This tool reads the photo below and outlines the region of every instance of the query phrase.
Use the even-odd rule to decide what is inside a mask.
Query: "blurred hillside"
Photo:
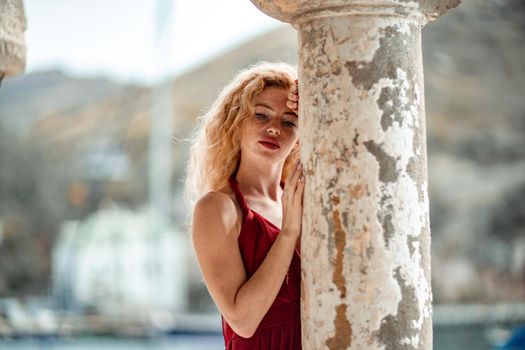
[[[512,299],[525,298],[525,102],[523,98],[525,90],[525,2],[510,0],[495,0],[489,1],[473,0],[463,2],[460,7],[424,29],[423,36],[429,163],[429,178],[431,209],[433,286],[436,300],[471,300]]]
[[[434,298],[436,302],[525,300],[525,98],[525,4],[517,0],[469,0],[438,21],[425,27],[423,33],[432,235],[432,259]],[[49,269],[49,248],[61,222],[68,219],[80,219],[113,200],[132,207],[147,204],[148,146],[152,90],[144,87],[120,85],[100,79],[81,79],[69,77],[59,72],[42,72],[5,80],[0,90],[0,226],[0,295],[45,291]],[[238,70],[261,60],[296,62],[296,34],[291,28],[283,27],[253,40],[172,81],[176,124],[174,135],[174,177],[176,206],[182,209],[182,200],[178,195],[188,144],[180,141],[188,137],[196,117],[205,111],[220,90]],[[22,281],[19,271],[27,271]],[[31,269],[37,260],[39,269]]]

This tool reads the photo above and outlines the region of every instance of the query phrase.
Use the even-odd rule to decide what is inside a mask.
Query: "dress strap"
[[[247,214],[249,210],[249,208],[245,199],[243,195],[238,186],[238,184],[235,178],[235,174],[234,174],[230,176],[229,181],[230,186],[233,191],[234,191],[237,201],[241,207],[241,208],[243,212],[243,219]]]

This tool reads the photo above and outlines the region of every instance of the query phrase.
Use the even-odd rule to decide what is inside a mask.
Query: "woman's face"
[[[286,159],[298,141],[298,118],[296,114],[286,106],[288,92],[286,89],[277,87],[267,87],[252,100],[254,114],[246,120],[242,130],[241,141],[241,150],[243,154],[250,154],[256,157],[260,157],[269,158],[277,161]]]

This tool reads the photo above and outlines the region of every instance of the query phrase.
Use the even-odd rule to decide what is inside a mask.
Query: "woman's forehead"
[[[253,100],[254,104],[260,103],[265,101],[280,102],[286,102],[288,93],[287,89],[280,87],[267,87],[262,91],[256,95],[255,95]]]

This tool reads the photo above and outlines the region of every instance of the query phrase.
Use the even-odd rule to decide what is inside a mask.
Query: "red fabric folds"
[[[223,317],[222,319],[223,333],[227,350],[265,350],[269,349],[276,350],[301,350],[300,297],[300,254],[295,250],[289,270],[288,275],[285,279],[276,299],[261,322],[254,335],[249,338],[244,338],[236,334]],[[243,222],[240,234],[238,239],[239,247],[244,265],[248,278],[252,276],[263,261],[280,231],[281,230],[261,215],[249,208],[243,196],[233,175],[229,180],[230,185],[236,196],[237,200],[243,211]]]

